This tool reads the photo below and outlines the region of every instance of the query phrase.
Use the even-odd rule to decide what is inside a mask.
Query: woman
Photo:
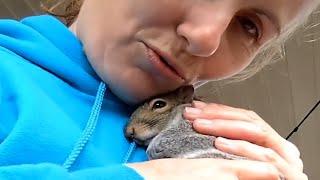
[[[222,1],[176,0],[86,0],[82,3],[74,0],[73,5],[80,3],[81,8],[75,19],[68,19],[72,22],[69,29],[52,16],[39,16],[26,18],[20,22],[9,20],[0,20],[0,82],[1,142],[0,149],[0,178],[5,179],[45,178],[54,179],[141,179],[168,179],[172,178],[195,179],[201,177],[207,179],[306,179],[298,150],[294,145],[284,139],[254,112],[220,105],[195,102],[192,108],[187,108],[183,116],[193,121],[194,128],[200,133],[216,135],[226,138],[218,138],[215,144],[220,150],[247,157],[251,160],[233,161],[218,159],[168,159],[148,161],[142,148],[130,149],[130,143],[124,138],[122,130],[130,114],[132,106],[152,96],[173,90],[181,86],[211,80],[227,79],[241,72],[251,72],[267,62],[253,60],[257,54],[281,41],[313,10],[318,2],[311,0],[226,0]]]

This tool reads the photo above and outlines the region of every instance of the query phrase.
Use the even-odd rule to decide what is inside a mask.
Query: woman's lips
[[[153,50],[147,46],[146,45],[147,51],[147,55],[149,59],[152,64],[161,74],[170,78],[176,81],[184,81],[184,79],[178,74],[176,70],[172,67]]]

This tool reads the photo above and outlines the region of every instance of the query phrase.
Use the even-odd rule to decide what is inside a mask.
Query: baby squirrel
[[[234,159],[245,159],[242,157],[226,153],[219,150],[214,147],[214,142],[217,137],[200,134],[194,131],[190,122],[184,119],[182,115],[183,111],[186,106],[191,106],[192,101],[194,98],[194,88],[191,86],[183,86],[175,91],[152,98],[137,108],[133,113],[128,124],[126,125],[125,132],[125,136],[140,145],[147,146],[147,154],[149,159],[172,158],[220,158],[233,160]]]

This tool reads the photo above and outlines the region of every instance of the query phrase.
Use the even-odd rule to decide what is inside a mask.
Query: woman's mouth
[[[165,58],[161,56],[152,49],[147,46],[146,45],[146,50],[147,56],[150,61],[156,70],[161,74],[173,80],[181,82],[185,81],[183,77],[179,74],[175,68],[171,66]]]

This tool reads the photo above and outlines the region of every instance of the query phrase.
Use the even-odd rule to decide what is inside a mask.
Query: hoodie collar
[[[22,23],[30,27],[38,32],[50,42],[50,46],[54,45],[54,47],[59,50],[51,53],[62,54],[66,57],[68,61],[73,61],[73,63],[80,67],[87,75],[85,75],[88,80],[80,82],[76,82],[72,78],[73,83],[77,85],[80,90],[84,91],[89,94],[94,96],[96,93],[99,85],[101,81],[100,77],[96,74],[94,70],[90,64],[84,51],[83,46],[81,42],[61,21],[54,17],[50,15],[42,15],[38,16],[32,16],[21,20]],[[129,107],[111,92],[108,87],[106,98],[119,105]],[[88,74],[91,77],[87,77]],[[70,78],[68,77],[62,77],[65,78]],[[49,46],[45,48],[50,48]],[[79,79],[76,80],[79,81]],[[131,111],[131,109],[128,110]]]

